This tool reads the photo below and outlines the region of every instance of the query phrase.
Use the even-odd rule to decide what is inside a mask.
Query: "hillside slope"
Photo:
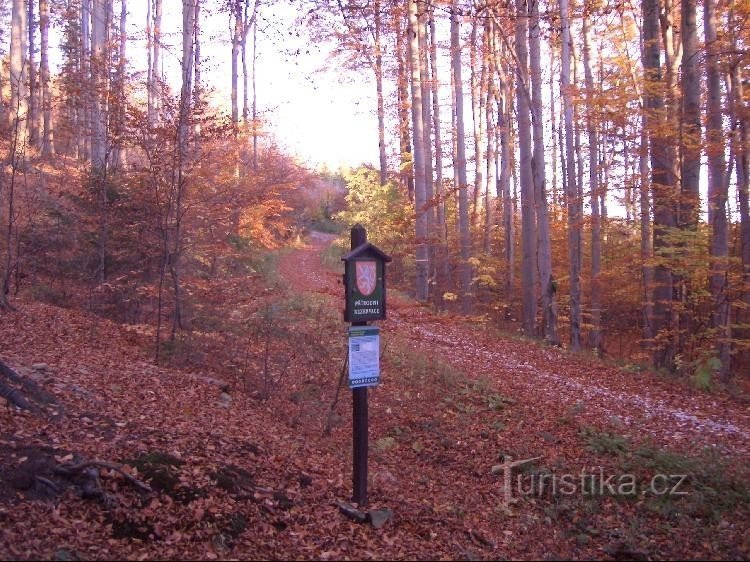
[[[395,517],[380,530],[343,517],[336,503],[349,499],[351,471],[349,393],[344,389],[329,414],[340,372],[319,381],[300,368],[279,376],[267,400],[232,380],[216,380],[220,367],[209,373],[153,366],[147,339],[137,328],[117,325],[82,312],[22,301],[0,321],[0,360],[56,398],[41,415],[0,408],[0,557],[4,559],[221,558],[259,559],[420,558],[440,559],[555,558],[746,558],[750,553],[750,516],[746,483],[750,425],[747,406],[728,396],[702,394],[656,380],[648,373],[625,373],[599,363],[494,334],[491,330],[434,314],[407,301],[394,299],[383,329],[383,385],[370,392],[371,448],[371,506],[392,508]],[[641,489],[629,496],[584,491],[565,496],[547,491],[507,498],[498,462],[542,457],[524,468],[521,477],[586,473],[633,474],[641,484],[661,472],[688,474],[682,497],[655,496]],[[320,253],[330,239],[316,234],[308,246],[283,255],[279,280],[337,317],[341,302],[339,277],[321,266]],[[343,357],[343,322],[340,332],[321,335],[334,357]],[[328,436],[322,431],[328,420],[333,429]]]

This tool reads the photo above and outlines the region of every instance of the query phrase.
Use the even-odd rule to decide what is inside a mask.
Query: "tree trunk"
[[[409,45],[410,49],[412,116],[414,159],[415,199],[416,223],[416,297],[419,302],[424,302],[428,301],[429,251],[428,241],[429,233],[429,215],[426,208],[426,190],[423,113],[422,106],[422,90],[420,70],[420,53],[418,37],[420,23],[417,16],[417,0],[407,0],[409,12]]]
[[[106,171],[107,148],[106,143],[106,109],[108,86],[107,74],[109,69],[108,50],[108,15],[109,9],[108,0],[93,0],[91,19],[92,25],[90,66],[93,90],[91,94],[92,99],[91,110],[91,124],[92,128],[91,149],[92,173],[103,178]],[[106,197],[106,190],[103,190],[103,204]]]
[[[453,165],[457,168],[458,186],[458,218],[460,257],[459,270],[460,300],[462,312],[467,315],[471,310],[471,282],[472,276],[470,260],[471,245],[469,227],[468,184],[466,166],[465,129],[463,110],[464,104],[461,57],[460,34],[460,27],[458,11],[458,0],[454,0],[451,9],[451,60],[453,75],[453,93],[456,118],[456,126],[454,131],[456,148],[456,161]]]
[[[581,295],[580,282],[581,260],[581,223],[579,189],[575,173],[573,106],[570,78],[572,52],[572,43],[570,29],[569,6],[568,0],[560,0],[560,8],[562,31],[561,72],[561,89],[564,106],[565,136],[566,146],[565,156],[567,165],[566,194],[568,217],[568,243],[569,265],[570,305],[570,343],[572,351],[578,351],[581,347]]]
[[[483,180],[483,176],[482,163],[484,159],[483,150],[483,141],[481,127],[482,120],[481,113],[481,79],[477,80],[477,48],[478,44],[477,31],[479,24],[479,17],[475,14],[472,26],[470,48],[470,66],[471,74],[470,79],[472,114],[475,155],[475,178],[472,198],[471,225],[476,226],[477,222],[479,201],[479,197],[482,192]]]
[[[484,106],[484,111],[486,127],[486,182],[484,190],[484,202],[485,206],[483,247],[486,254],[491,254],[492,233],[494,226],[492,189],[495,183],[496,148],[494,144],[496,139],[494,128],[494,116],[493,112],[495,104],[494,79],[495,70],[494,65],[495,58],[494,53],[495,46],[493,39],[494,30],[492,19],[488,17],[485,21],[484,42],[486,47],[485,51],[486,95]]]
[[[541,331],[545,341],[554,345],[560,344],[557,329],[557,319],[556,286],[552,273],[551,246],[548,205],[545,175],[546,171],[544,136],[542,81],[540,42],[539,0],[529,0],[529,14],[530,18],[529,43],[531,90],[531,106],[534,144],[533,155],[533,165],[534,195],[537,221],[538,249],[537,257],[542,308]]]
[[[423,144],[425,175],[425,188],[428,244],[429,257],[431,265],[430,277],[434,282],[434,256],[435,250],[434,246],[435,240],[434,232],[436,221],[436,213],[434,197],[434,188],[433,157],[431,127],[432,123],[431,98],[432,86],[428,70],[428,47],[426,37],[426,2],[423,9],[418,9],[418,37],[419,59],[419,71],[421,79],[422,122],[424,139]]]
[[[591,67],[590,36],[587,18],[582,19],[583,27],[583,59],[586,89],[586,123],[589,148],[589,181],[591,212],[591,329],[589,335],[589,344],[597,353],[601,352],[602,343],[601,338],[601,290],[599,278],[601,271],[601,231],[599,191],[599,141],[593,114],[594,103],[593,99],[594,91],[594,85]]]
[[[681,0],[682,12],[681,32],[683,49],[682,64],[682,107],[680,132],[681,160],[681,180],[680,223],[681,227],[693,230],[697,229],[700,203],[699,190],[701,127],[700,100],[700,54],[698,48],[698,42],[696,22],[696,0]]]
[[[435,23],[433,11],[435,9],[431,6],[429,19],[430,35],[430,62],[432,89],[432,111],[434,138],[435,166],[436,227],[437,235],[441,247],[445,245],[447,236],[446,227],[443,187],[442,137],[441,132],[439,91],[439,84],[437,70],[437,45]],[[445,248],[441,248],[441,255],[445,249]]]
[[[23,166],[26,156],[28,106],[27,87],[27,29],[26,24],[28,15],[24,0],[13,0],[10,54],[10,85],[11,93],[10,102],[9,123],[12,133],[9,159],[14,167]]]
[[[253,171],[257,173],[258,169],[258,131],[259,127],[257,109],[257,85],[256,81],[257,75],[257,21],[255,21],[253,25],[253,38],[252,73],[252,116],[253,156]]]
[[[719,372],[726,383],[730,377],[730,356],[731,335],[729,319],[729,297],[727,288],[728,258],[727,182],[725,182],[725,145],[722,127],[722,98],[719,57],[720,48],[717,41],[717,16],[715,0],[704,0],[704,29],[706,44],[706,73],[707,99],[706,106],[707,128],[706,132],[707,140],[706,148],[708,163],[708,201],[712,216],[710,250],[710,288],[713,304],[713,327],[716,332],[716,351],[721,364]]]
[[[403,13],[397,7],[394,11],[394,25],[396,32],[397,86],[398,102],[399,137],[400,159],[400,173],[409,201],[414,202],[414,187],[412,171],[413,165],[411,153],[412,153],[410,137],[409,118],[409,103],[407,90],[408,86],[407,67],[406,57],[408,57],[408,44],[404,38]]]
[[[242,31],[243,15],[241,0],[234,0],[232,11],[234,23],[231,40],[231,113],[233,138],[237,141],[239,132],[238,86],[238,59],[240,46],[242,39]]]
[[[39,82],[37,78],[36,57],[36,20],[34,16],[34,8],[35,2],[32,0],[27,0],[28,15],[27,20],[28,42],[28,83],[29,89],[28,112],[29,146],[39,148],[41,139],[40,130],[39,109]]]
[[[49,47],[48,37],[50,20],[49,8],[49,4],[48,0],[39,0],[40,24],[41,43],[40,62],[41,93],[43,117],[42,156],[47,157],[52,156],[53,134],[53,124],[51,116],[51,110],[52,104],[50,88]]]
[[[117,95],[116,108],[113,127],[114,131],[113,154],[111,160],[111,164],[114,168],[125,169],[126,165],[126,149],[123,147],[126,124],[126,107],[127,97],[125,84],[127,79],[126,73],[127,51],[127,0],[121,0],[121,6],[119,22],[119,37],[117,83],[116,82]]]
[[[181,231],[183,212],[182,204],[186,187],[185,165],[188,159],[188,147],[191,111],[191,102],[193,91],[194,40],[195,32],[195,0],[182,0],[182,7],[182,81],[179,110],[177,154],[178,158],[174,221],[174,233],[173,246],[171,250],[170,268],[175,302],[172,329],[172,340],[177,329],[182,327],[180,278],[181,244]]]
[[[729,76],[731,88],[730,107],[730,121],[732,132],[731,136],[734,155],[740,219],[740,254],[742,267],[741,286],[740,293],[743,305],[742,309],[738,313],[737,325],[750,326],[750,147],[748,143],[747,118],[750,114],[749,109],[745,102],[741,62],[743,58],[739,58],[731,64]],[[738,330],[736,337],[746,340],[750,340],[750,328],[745,327]],[[745,350],[738,354],[740,361],[747,361],[750,356],[750,350]],[[739,52],[736,35],[732,32],[732,52]],[[730,29],[736,30],[734,10],[730,10]]]
[[[447,240],[447,229],[445,213],[445,198],[443,190],[443,163],[439,92],[440,84],[438,78],[437,53],[437,41],[434,14],[434,7],[430,6],[429,11],[429,35],[428,39],[429,47],[429,62],[432,99],[432,123],[434,135],[435,175],[435,187],[434,191],[435,207],[435,224],[433,228],[435,255],[435,300],[440,304],[449,276],[449,270]]]
[[[499,113],[502,117],[502,121],[498,125],[500,129],[500,145],[502,166],[501,171],[501,184],[503,207],[504,255],[506,274],[505,285],[506,295],[512,295],[515,279],[515,237],[514,202],[511,196],[511,177],[514,173],[514,166],[512,160],[511,134],[512,94],[512,85],[509,78],[503,85],[503,92],[502,109],[498,108]]]
[[[524,333],[528,336],[533,336],[535,332],[537,305],[536,297],[537,291],[537,273],[536,269],[537,245],[534,186],[532,164],[533,154],[531,132],[530,102],[526,88],[528,81],[528,13],[525,0],[516,0],[516,13],[515,30],[517,61],[517,124],[520,162],[519,163],[521,193],[522,251],[522,270],[521,274],[522,290],[522,323]]]
[[[375,69],[377,108],[380,175],[380,184],[384,186],[387,181],[387,164],[385,140],[385,115],[383,89],[383,74],[381,36],[382,18],[380,0],[374,0],[374,19],[375,35],[374,39],[375,59]]]
[[[674,206],[676,199],[675,181],[668,139],[664,136],[670,134],[665,122],[665,108],[660,60],[659,0],[642,0],[643,24],[643,53],[645,110],[647,115],[651,168],[651,182],[653,197],[653,251],[657,254],[669,249],[668,231],[677,226]],[[663,261],[654,267],[653,328],[654,340],[654,365],[658,368],[673,369],[675,353],[673,314],[673,283],[672,270],[668,263]]]

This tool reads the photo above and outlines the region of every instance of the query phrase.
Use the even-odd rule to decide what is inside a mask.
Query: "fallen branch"
[[[71,465],[61,465],[55,468],[55,473],[65,476],[73,476],[90,468],[103,468],[117,472],[122,476],[133,486],[141,491],[148,493],[153,493],[152,488],[147,484],[141,481],[124,471],[123,468],[113,463],[99,460],[90,460]]]
[[[36,408],[29,402],[28,402],[20,392],[0,381],[0,397],[4,398],[9,404],[14,405],[23,410],[36,412]]]
[[[344,379],[346,373],[348,362],[348,353],[345,358],[340,376],[338,381],[335,395],[328,412],[323,432],[326,436],[330,435],[332,427],[332,419],[333,413],[338,401],[341,388],[342,388]]]

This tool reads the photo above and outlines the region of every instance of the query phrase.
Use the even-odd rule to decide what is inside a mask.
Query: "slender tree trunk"
[[[553,208],[557,206],[559,201],[558,192],[558,150],[557,137],[558,139],[557,128],[556,102],[555,93],[555,56],[556,50],[553,46],[550,50],[550,66],[551,70],[549,80],[550,119],[551,133],[551,150],[552,160],[551,164],[552,178],[552,200]],[[553,40],[551,39],[549,44],[554,45]]]
[[[195,0],[182,0],[182,84],[180,97],[178,131],[177,154],[177,177],[174,222],[174,236],[169,265],[174,297],[174,310],[172,328],[172,341],[178,328],[182,328],[182,308],[180,272],[182,245],[181,232],[183,213],[183,202],[186,186],[186,179],[185,168],[188,158],[188,147],[191,113],[191,102],[193,91],[194,39],[195,33]]]
[[[27,84],[27,31],[26,24],[28,15],[24,0],[13,0],[12,9],[11,43],[10,48],[10,84],[11,94],[10,101],[9,124],[12,132],[11,147],[9,159],[14,168],[23,166],[26,156],[28,107]]]
[[[651,209],[649,193],[648,134],[648,114],[643,110],[641,120],[639,161],[640,219],[641,253],[643,294],[642,299],[642,347],[650,351],[653,347],[654,332],[653,327],[653,304],[654,270],[651,264],[653,256],[651,224]]]
[[[750,108],[745,101],[743,79],[741,62],[743,58],[738,58],[731,66],[729,76],[731,88],[730,107],[730,120],[732,132],[732,140],[736,178],[740,219],[740,255],[742,266],[741,289],[740,293],[743,305],[743,310],[739,311],[737,323],[744,326],[750,325],[750,146],[748,142],[747,119],[750,114]],[[750,340],[750,328],[737,329],[737,338]],[[732,33],[731,39],[732,52],[739,52],[736,35]],[[730,9],[730,26],[732,30],[736,29],[734,9]],[[746,361],[750,356],[750,349],[738,354],[741,359]]]
[[[154,93],[154,101],[157,123],[160,119],[160,113],[162,106],[162,83],[163,79],[162,64],[162,55],[161,51],[162,45],[162,33],[161,29],[163,9],[162,8],[162,0],[153,0],[154,4],[154,27],[153,32],[154,36],[153,51],[153,72],[152,70]]]
[[[93,90],[92,94],[91,115],[92,136],[91,147],[92,170],[94,174],[103,178],[106,168],[107,149],[106,144],[106,107],[108,82],[107,77],[109,62],[107,55],[108,51],[108,0],[93,0],[92,17],[92,33],[90,65]],[[106,193],[102,196],[106,198]]]
[[[481,108],[481,79],[477,79],[477,48],[478,44],[477,31],[479,24],[479,16],[475,14],[472,26],[470,48],[470,66],[471,74],[470,78],[472,113],[475,155],[475,178],[472,199],[471,225],[476,227],[478,215],[479,197],[482,192],[483,178],[482,162],[484,161],[483,148],[484,143],[481,129],[482,125]]]
[[[717,42],[717,14],[715,0],[704,0],[704,29],[707,55],[706,66],[707,100],[706,104],[707,124],[707,142],[706,149],[708,161],[708,200],[712,215],[710,251],[710,289],[714,307],[713,312],[713,327],[716,331],[716,351],[721,362],[720,373],[725,382],[729,380],[730,366],[731,335],[729,319],[729,299],[727,283],[728,267],[728,257],[727,182],[725,182],[725,147],[722,124],[722,99],[719,56],[719,46]]]
[[[665,108],[660,57],[659,0],[642,0],[643,26],[643,41],[644,95],[649,137],[651,168],[651,184],[653,196],[653,251],[658,254],[669,247],[668,230],[676,227],[674,204],[676,200],[675,185],[669,142],[664,136],[669,133],[665,121]],[[654,267],[654,302],[652,327],[654,336],[654,365],[659,368],[673,369],[675,352],[673,314],[673,283],[672,270],[668,263],[663,261]]]
[[[421,79],[421,99],[423,132],[424,138],[423,142],[425,177],[425,188],[428,242],[431,266],[430,277],[435,276],[432,270],[434,266],[435,240],[434,231],[436,223],[436,213],[434,197],[434,183],[432,142],[431,127],[432,123],[431,96],[432,87],[428,70],[428,50],[426,35],[426,1],[423,8],[418,7],[421,0],[417,0],[418,10],[418,36],[419,58],[419,71]]]
[[[409,38],[411,75],[412,121],[414,157],[415,199],[416,221],[416,297],[419,302],[424,302],[428,301],[429,253],[428,239],[429,235],[429,215],[426,208],[426,191],[423,112],[422,107],[422,90],[420,70],[420,53],[418,37],[420,23],[417,16],[417,0],[408,0],[410,37]]]
[[[234,24],[231,41],[231,113],[233,137],[235,141],[238,139],[239,129],[238,88],[238,59],[240,46],[242,38],[242,29],[243,15],[241,0],[234,0],[232,9]]]
[[[253,49],[252,72],[252,94],[253,92],[252,103],[253,141],[253,169],[257,174],[258,168],[258,132],[259,126],[257,108],[257,51],[257,21],[255,21],[253,25]]]
[[[441,246],[445,245],[447,237],[443,188],[442,138],[441,131],[439,89],[437,62],[437,45],[434,14],[431,6],[429,19],[430,35],[430,62],[432,89],[432,111],[434,138],[435,162],[435,186],[436,208],[436,230]],[[441,255],[445,249],[445,248],[441,248]]]
[[[570,343],[572,351],[578,351],[581,347],[581,295],[580,282],[581,260],[581,216],[579,212],[579,188],[577,184],[575,172],[573,105],[570,77],[572,50],[572,43],[570,29],[569,6],[568,0],[560,0],[560,9],[562,30],[561,79],[561,89],[564,106],[565,136],[566,144],[565,156],[567,165],[566,192],[568,215],[568,241],[569,263],[570,305]]]
[[[531,106],[534,143],[532,172],[534,183],[534,194],[537,222],[538,246],[537,262],[542,304],[541,333],[546,342],[555,345],[559,344],[559,337],[557,331],[557,319],[556,286],[552,273],[551,245],[548,204],[546,186],[546,168],[544,138],[542,82],[540,34],[539,0],[529,0],[530,29],[529,34],[529,53],[531,88]]]
[[[35,149],[39,148],[41,139],[40,130],[39,109],[39,82],[37,78],[36,55],[36,22],[34,10],[35,2],[32,0],[27,0],[28,15],[27,20],[28,42],[28,80],[29,84],[28,117],[29,139],[29,145]]]
[[[430,6],[429,11],[429,35],[428,39],[429,47],[429,61],[432,101],[432,123],[434,135],[435,179],[434,197],[435,201],[435,224],[433,229],[434,235],[436,283],[435,300],[440,304],[449,276],[449,266],[447,240],[447,229],[445,211],[445,201],[443,181],[443,163],[439,89],[437,58],[437,40],[434,15],[434,7]]]
[[[521,192],[522,260],[521,280],[522,284],[522,320],[523,330],[526,335],[531,336],[535,333],[537,306],[536,296],[537,292],[537,273],[536,269],[537,253],[537,245],[534,182],[532,165],[533,155],[531,132],[531,123],[530,102],[525,84],[528,84],[528,12],[525,0],[516,0],[516,13],[515,30],[517,61],[517,126],[520,159],[519,163]]]
[[[80,57],[82,90],[81,101],[81,117],[79,121],[79,134],[80,139],[79,150],[79,157],[84,160],[89,160],[91,156],[91,145],[92,125],[91,118],[94,89],[92,82],[91,65],[91,0],[81,0],[81,53]]]
[[[404,37],[403,12],[397,7],[394,11],[394,25],[396,32],[397,83],[398,103],[399,135],[400,157],[400,173],[409,201],[414,202],[414,182],[411,168],[413,168],[409,122],[408,124],[409,103],[407,90],[408,86],[407,70],[408,44]]]
[[[512,295],[515,279],[515,238],[514,201],[511,195],[511,177],[514,173],[514,168],[512,160],[511,136],[512,92],[512,85],[508,74],[508,78],[503,86],[503,106],[499,114],[503,116],[500,125],[500,141],[502,165],[502,176],[501,183],[503,206],[504,254],[506,273],[506,295]]]
[[[451,8],[451,61],[453,73],[454,104],[456,116],[456,127],[454,131],[456,148],[456,161],[453,165],[457,168],[458,184],[458,215],[460,258],[459,269],[460,299],[462,312],[467,315],[471,309],[471,282],[472,276],[470,260],[471,244],[469,228],[469,215],[468,186],[466,166],[465,129],[463,110],[464,102],[461,57],[460,34],[460,27],[458,11],[458,0],[453,0]]]
[[[380,168],[380,184],[384,186],[387,181],[387,164],[385,138],[385,115],[383,89],[383,70],[382,57],[381,34],[382,20],[380,0],[374,0],[374,23],[375,31],[374,44],[375,52],[375,69],[378,127],[379,156]]]
[[[700,203],[699,190],[701,127],[700,100],[700,53],[698,47],[696,19],[696,0],[681,0],[682,11],[681,32],[683,49],[681,86],[682,90],[681,139],[681,184],[680,221],[681,227],[694,231],[697,227]]]
[[[91,57],[89,62],[91,71],[91,82],[94,89],[92,93],[91,114],[92,135],[91,140],[91,170],[92,182],[98,187],[100,216],[99,251],[98,281],[101,286],[106,280],[107,243],[108,235],[108,216],[107,159],[108,155],[107,138],[107,106],[109,83],[107,78],[109,67],[109,54],[108,40],[111,18],[111,6],[109,0],[93,0],[91,17],[92,25]]]
[[[111,160],[111,165],[116,168],[125,169],[126,163],[126,151],[123,145],[123,138],[125,131],[126,104],[127,100],[125,83],[127,78],[126,73],[127,51],[127,0],[121,0],[121,6],[119,22],[119,37],[117,83],[116,85],[117,91],[116,111],[113,117],[114,123],[114,139],[113,154]]]
[[[40,62],[41,93],[43,118],[42,155],[46,157],[52,156],[53,130],[53,125],[51,115],[50,71],[49,66],[49,43],[48,38],[50,19],[48,0],[39,0],[40,24],[41,43]]]
[[[591,212],[591,329],[589,335],[589,344],[597,353],[601,352],[602,345],[601,336],[601,290],[599,277],[601,272],[601,225],[599,209],[599,141],[593,114],[594,104],[593,99],[594,91],[594,85],[591,67],[590,40],[590,32],[587,20],[584,16],[583,21],[583,59],[586,89],[586,123],[589,148],[589,181]]]
[[[494,176],[496,159],[496,148],[494,144],[496,138],[494,128],[494,117],[493,112],[495,104],[494,79],[495,67],[494,44],[492,36],[494,32],[492,19],[488,18],[485,22],[484,42],[486,47],[485,55],[486,77],[486,100],[484,104],[484,109],[486,128],[486,182],[484,190],[485,217],[484,224],[484,253],[491,254],[492,233],[494,226],[492,189],[496,181]]]

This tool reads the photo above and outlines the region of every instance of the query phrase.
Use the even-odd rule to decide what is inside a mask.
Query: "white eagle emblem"
[[[371,261],[356,261],[356,283],[359,293],[364,296],[368,296],[372,294],[376,288],[377,266],[376,261]]]

